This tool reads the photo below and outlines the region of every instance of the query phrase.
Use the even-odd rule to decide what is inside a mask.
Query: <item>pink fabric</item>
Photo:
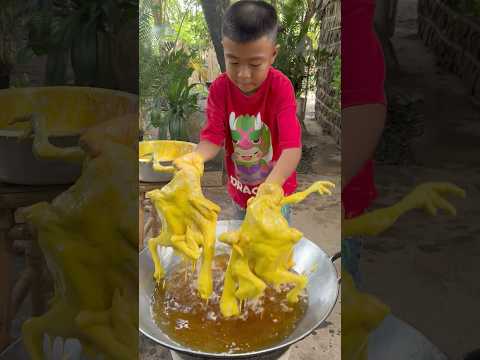
[[[242,93],[226,74],[222,74],[211,84],[206,109],[207,121],[201,132],[200,139],[209,141],[217,145],[224,146],[226,151],[225,159],[228,178],[228,191],[235,202],[244,209],[248,199],[256,194],[258,187],[268,175],[284,149],[295,148],[301,148],[301,128],[296,115],[296,102],[293,87],[289,79],[277,69],[270,68],[267,78],[253,95],[248,96]],[[283,188],[286,195],[290,194],[295,191],[297,184],[295,171],[284,184]],[[232,136],[235,132],[238,141],[235,145],[232,140]],[[245,128],[240,126],[241,122],[253,125]],[[262,135],[258,139],[259,128]],[[250,117],[246,122],[244,116]]]
[[[375,0],[342,0],[342,28],[341,32],[342,40],[342,108],[365,104],[386,103],[384,88],[385,72],[383,52],[373,28],[373,22],[375,7]],[[370,159],[361,170],[344,189],[342,193],[342,199],[347,217],[353,217],[362,213],[371,203],[377,194],[374,182],[373,163]]]

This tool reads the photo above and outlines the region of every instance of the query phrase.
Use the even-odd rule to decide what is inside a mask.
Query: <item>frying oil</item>
[[[195,287],[197,276],[191,265],[183,263],[176,266],[163,284],[158,285],[154,292],[152,300],[152,311],[154,320],[164,333],[179,344],[194,350],[215,353],[240,353],[260,350],[277,344],[289,336],[303,317],[307,309],[308,299],[305,292],[301,296],[299,302],[295,304],[287,303],[286,294],[293,287],[289,286],[283,286],[278,289],[267,287],[264,296],[257,300],[244,303],[239,316],[225,319],[220,312],[219,303],[223,287],[224,274],[228,261],[228,255],[220,255],[215,257],[212,269],[214,291],[208,302],[200,298]]]

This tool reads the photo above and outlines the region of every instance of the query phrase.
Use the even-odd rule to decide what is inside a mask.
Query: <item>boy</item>
[[[375,0],[343,0],[342,5],[342,159],[342,216],[348,219],[359,216],[368,208],[377,195],[374,183],[373,164],[371,159],[384,127],[386,114],[386,102],[384,90],[385,70],[383,54],[380,43],[374,31]],[[345,269],[351,273],[357,286],[361,284],[360,272],[358,268],[361,244],[361,239],[356,238],[342,240],[342,263]]]
[[[295,170],[301,158],[301,130],[296,114],[296,103],[293,87],[289,79],[279,71],[272,67],[278,52],[276,41],[278,26],[277,14],[274,8],[266,2],[260,1],[243,0],[231,5],[225,13],[222,29],[223,44],[226,66],[226,73],[220,75],[211,85],[206,109],[207,121],[201,132],[200,141],[194,152],[186,156],[200,156],[203,162],[213,159],[223,146],[226,153],[226,166],[228,177],[228,191],[237,209],[236,217],[244,218],[247,201],[250,197],[255,196],[260,185],[264,183],[275,183],[283,187],[286,196],[296,190],[296,175]],[[289,221],[290,213],[289,207],[284,207],[281,212]]]

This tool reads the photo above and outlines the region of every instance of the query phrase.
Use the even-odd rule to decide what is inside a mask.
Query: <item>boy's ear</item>
[[[278,44],[276,44],[274,48],[272,59],[272,65],[275,61],[277,56],[280,49],[280,45]]]

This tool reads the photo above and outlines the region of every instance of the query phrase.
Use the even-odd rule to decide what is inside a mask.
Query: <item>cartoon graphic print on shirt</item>
[[[273,153],[270,130],[266,124],[262,122],[260,112],[257,116],[243,115],[236,117],[235,112],[231,112],[229,118],[229,123],[232,139],[234,151],[232,155],[232,159],[235,165],[236,174],[241,183],[249,185],[256,185],[262,182],[269,174],[273,166],[272,157]]]

